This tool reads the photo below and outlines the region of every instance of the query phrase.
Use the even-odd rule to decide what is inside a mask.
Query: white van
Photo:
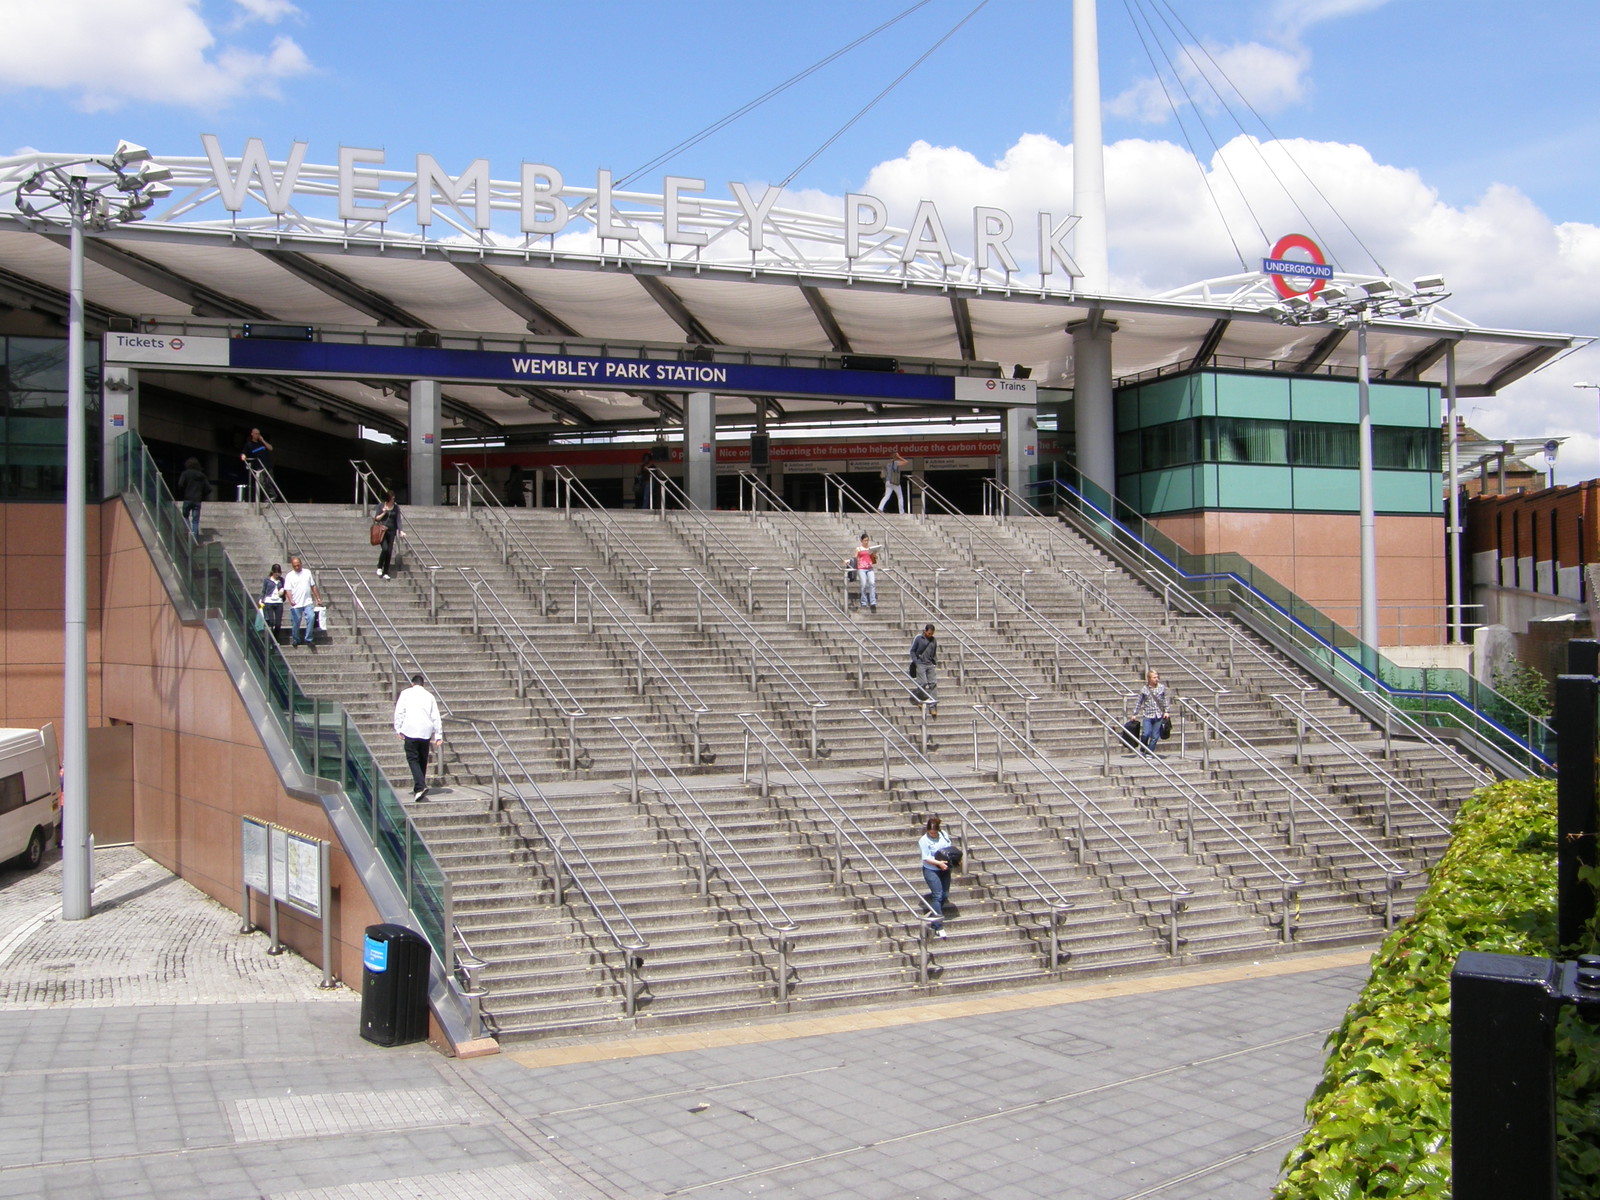
[[[14,858],[19,865],[30,869],[39,865],[50,837],[59,838],[61,800],[59,788],[59,754],[53,725],[47,725],[42,729],[0,729],[0,863]]]

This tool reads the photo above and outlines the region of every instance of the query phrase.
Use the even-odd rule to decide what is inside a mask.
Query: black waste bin
[[[413,931],[397,924],[379,924],[366,928],[361,1015],[361,1037],[378,1045],[393,1046],[426,1040],[428,1029],[428,994],[431,948],[424,938]]]

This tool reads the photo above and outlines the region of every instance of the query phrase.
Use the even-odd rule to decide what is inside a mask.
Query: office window
[[[1373,456],[1375,469],[1418,470],[1438,471],[1440,467],[1438,435],[1433,429],[1411,429],[1392,427],[1374,427],[1373,432]]]
[[[1291,427],[1291,460],[1295,465],[1354,468],[1359,465],[1359,430],[1355,426],[1339,424],[1304,422],[1295,422]]]
[[[1206,419],[1202,424],[1203,447],[1202,457],[1207,462],[1282,465],[1288,464],[1288,422],[1246,418],[1218,417]]]
[[[1146,428],[1141,431],[1140,460],[1143,471],[1179,465],[1186,465],[1195,461],[1195,421],[1180,421]]]

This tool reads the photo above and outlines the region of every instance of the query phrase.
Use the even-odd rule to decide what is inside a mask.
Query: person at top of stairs
[[[377,575],[386,580],[390,578],[389,569],[396,538],[403,535],[400,528],[401,523],[400,508],[391,489],[385,496],[381,506],[372,519],[375,533],[380,525],[383,531],[379,542],[380,550],[377,565]]]

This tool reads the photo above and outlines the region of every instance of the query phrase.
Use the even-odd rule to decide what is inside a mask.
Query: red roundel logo
[[[994,390],[997,385],[993,378],[985,381],[986,390]]]
[[[181,338],[171,338],[169,342],[170,348],[174,350],[181,350],[185,344]]]
[[[1286,299],[1298,295],[1313,298],[1327,283],[1327,275],[1307,276],[1296,273],[1271,272],[1271,278],[1280,297]],[[1319,246],[1304,234],[1289,234],[1281,238],[1272,248],[1271,257],[1274,263],[1286,266],[1294,265],[1284,257],[1289,251],[1298,250],[1309,256],[1309,262],[1320,268],[1327,268],[1326,260]],[[1294,286],[1291,280],[1307,286]]]

